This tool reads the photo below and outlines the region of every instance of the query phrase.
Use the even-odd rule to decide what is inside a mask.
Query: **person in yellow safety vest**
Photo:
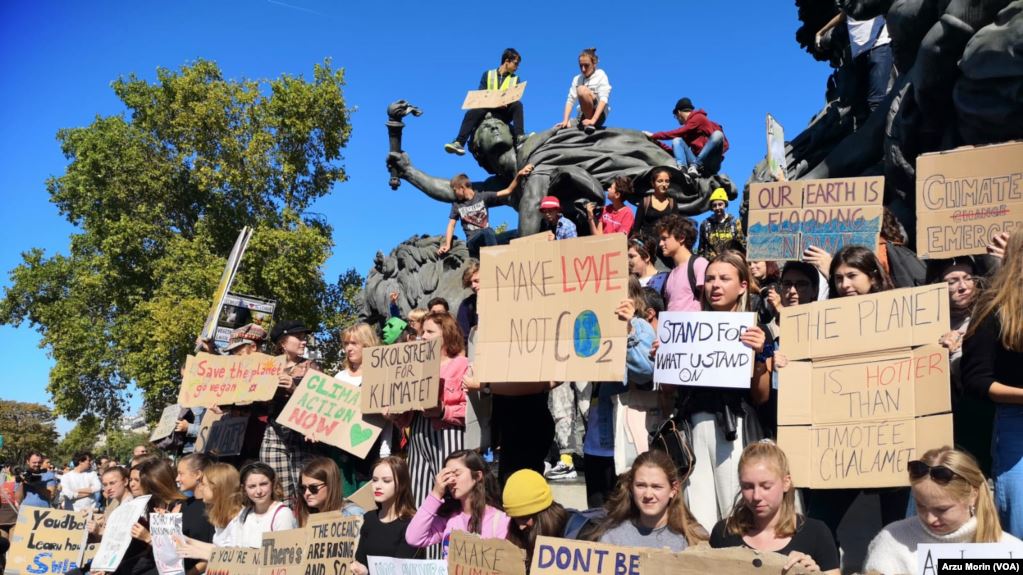
[[[728,197],[724,188],[716,188],[710,196],[710,207],[713,213],[701,223],[699,230],[699,247],[698,254],[709,260],[713,259],[723,251],[727,249],[744,250],[744,236],[741,226],[736,218],[726,212],[728,204]]]
[[[520,145],[524,139],[524,113],[521,101],[516,101],[509,105],[493,109],[471,109],[466,111],[457,135],[454,141],[443,146],[446,152],[461,155],[465,154],[464,146],[468,143],[470,137],[488,113],[499,118],[508,123],[515,138],[515,144]],[[516,86],[519,82],[516,72],[521,61],[519,53],[513,48],[506,48],[502,54],[501,63],[497,69],[490,69],[483,73],[478,90],[506,90]]]

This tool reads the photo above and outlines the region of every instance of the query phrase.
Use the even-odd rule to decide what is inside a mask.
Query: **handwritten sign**
[[[474,90],[468,91],[462,106],[462,110],[475,109],[490,109],[502,107],[517,101],[523,97],[524,91],[526,86],[526,82],[521,82],[510,88],[505,90]]]
[[[766,118],[767,130],[767,150],[768,172],[776,181],[787,181],[786,173],[787,165],[784,134],[783,128],[772,115],[768,114]]]
[[[440,379],[440,339],[428,341],[419,341],[387,346],[370,347],[364,350],[364,357],[368,358],[363,367],[365,371],[361,388],[361,408],[363,413],[400,413],[413,410],[423,410],[437,407],[439,401]]]
[[[916,175],[917,251],[920,258],[946,258],[963,255],[983,254],[991,237],[1002,232],[1013,232],[1023,228],[1023,142],[1015,142],[980,147],[964,148],[949,151],[920,155],[917,159]]]
[[[346,566],[354,559],[358,544],[362,519],[361,517],[344,516],[339,512],[312,514],[308,527],[310,534],[303,573],[316,574],[338,573],[339,566]]]
[[[146,510],[151,495],[144,495],[118,505],[116,509],[108,514],[102,539],[91,566],[92,571],[115,571],[119,565],[132,540],[131,529]]]
[[[263,550],[244,547],[223,547],[214,549],[206,571],[206,575],[251,575],[259,572],[259,562]]]
[[[374,575],[447,575],[447,563],[443,560],[403,559],[388,557],[368,556],[368,571]]]
[[[377,505],[374,499],[372,482],[368,482],[347,497],[348,500],[367,512],[377,509]]]
[[[177,403],[164,408],[159,421],[150,436],[150,441],[153,442],[168,437],[173,433],[181,412],[181,406]]]
[[[620,381],[624,378],[627,326],[615,314],[615,308],[627,295],[627,241],[622,233],[546,242],[527,242],[484,248],[481,252],[481,289],[478,295],[479,314],[486,319],[478,325],[475,369],[481,382],[582,381]]]
[[[86,547],[82,557],[81,564],[85,565],[91,562],[94,558],[99,546],[98,543],[88,543]]]
[[[6,556],[5,575],[65,573],[82,565],[82,557],[87,537],[86,524],[89,517],[89,512],[62,511],[38,507],[22,506],[10,537],[10,547]]]
[[[862,245],[876,250],[883,217],[883,201],[884,177],[878,176],[821,180],[800,180],[788,182],[750,183],[750,202],[748,256],[751,260],[800,260],[806,247],[815,246],[834,254],[845,245]]]
[[[193,450],[197,453],[205,453],[207,444],[210,436],[210,432],[214,424],[225,416],[224,412],[216,413],[208,408],[204,413],[197,434]]]
[[[645,549],[641,552],[638,573],[653,573],[659,575],[706,575],[710,573],[717,575],[747,575],[751,573],[758,573],[764,575],[801,575],[809,572],[797,565],[786,571],[785,567],[789,560],[786,556],[773,552],[766,552],[740,547],[714,549],[704,545],[686,549],[678,554],[662,550]]]
[[[935,342],[950,329],[948,290],[944,283],[925,286],[886,291],[862,296],[846,297],[784,308],[780,309],[781,339],[784,344],[784,353],[789,359],[822,358],[916,346]]]
[[[360,406],[360,388],[310,369],[278,417],[277,422],[312,439],[333,445],[360,458],[366,456],[382,430],[382,424],[372,417],[364,419]]]
[[[249,416],[239,416],[237,417],[223,417],[214,422],[210,428],[208,438],[204,446],[204,453],[221,457],[232,456],[240,454],[244,444]]]
[[[640,575],[640,558],[643,548],[622,547],[606,544],[540,536],[536,541],[530,573],[534,575],[561,575],[565,573],[575,573],[591,575]]]
[[[750,388],[754,357],[753,349],[740,342],[740,336],[751,327],[756,325],[755,313],[750,312],[661,312],[658,317],[658,338],[660,342],[655,359],[654,381],[661,384],[709,387]]]
[[[942,573],[957,571],[969,572],[973,571],[1018,572],[1023,553],[1023,545],[1017,541],[1010,543],[969,543],[921,544],[917,546],[917,570],[913,575],[936,575]],[[971,562],[970,559],[984,559],[989,561],[1002,559],[1013,560],[1005,562],[1001,568],[990,566],[980,566],[978,562]],[[959,568],[942,568],[938,563],[959,565]]]
[[[224,356],[200,353],[195,356],[187,356],[178,403],[185,407],[207,407],[271,400],[278,388],[278,381],[283,369],[283,356],[275,358],[261,353],[256,353],[244,356]]]
[[[270,573],[274,575],[303,575],[310,533],[308,527],[295,529],[268,532],[264,533],[259,561],[261,573]]]
[[[174,575],[184,573],[184,566],[182,558],[178,555],[175,546],[175,537],[181,538],[182,534],[182,513],[149,513],[149,521],[154,559],[158,570],[161,575]]]
[[[450,544],[447,559],[447,571],[449,575],[525,575],[525,552],[506,539],[485,539],[468,532],[457,530],[451,532]]]

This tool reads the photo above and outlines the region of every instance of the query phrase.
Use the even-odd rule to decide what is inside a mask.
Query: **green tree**
[[[56,449],[56,455],[62,461],[67,462],[76,454],[82,452],[95,452],[95,447],[97,443],[101,429],[101,423],[95,416],[85,415],[79,419],[77,424],[62,438]]]
[[[227,256],[241,227],[249,225],[255,230],[233,290],[278,300],[278,316],[325,327],[336,314],[321,268],[332,251],[331,227],[321,218],[303,215],[310,205],[346,177],[340,155],[350,136],[349,111],[342,96],[343,70],[333,70],[329,61],[314,67],[311,81],[285,75],[273,81],[225,80],[215,63],[200,60],[177,71],[160,69],[153,84],[131,75],[111,85],[127,110],[121,115],[96,118],[88,127],[60,129],[57,136],[69,163],[63,175],[46,181],[52,203],[80,231],[72,236],[68,254],[47,256],[37,248],[23,254],[23,262],[10,272],[11,282],[0,302],[0,323],[15,325],[27,322],[37,329],[55,362],[48,387],[57,412],[71,419],[94,414],[107,431],[118,422],[132,382],[142,391],[150,421],[176,396],[183,362],[201,328]]]
[[[31,450],[37,450],[49,455],[54,454],[58,436],[55,424],[55,417],[49,408],[40,404],[19,402],[7,400],[0,400],[0,434],[3,438],[3,446],[0,450],[0,461],[23,463],[26,454]]]
[[[135,446],[142,444],[147,445],[150,449],[150,453],[157,452],[156,448],[148,441],[148,434],[119,429],[109,429],[100,439],[101,446],[96,451],[96,455],[107,455],[114,458],[123,465],[129,464]]]

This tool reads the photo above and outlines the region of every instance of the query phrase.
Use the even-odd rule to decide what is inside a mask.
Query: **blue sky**
[[[0,189],[7,218],[0,248],[0,287],[9,285],[9,273],[25,250],[37,246],[49,253],[67,253],[72,226],[60,217],[46,194],[45,179],[62,173],[66,164],[54,136],[59,128],[88,125],[97,116],[124,112],[109,86],[114,79],[132,73],[152,81],[158,67],[175,69],[200,57],[218,62],[227,78],[272,78],[284,73],[311,77],[313,65],[328,57],[346,70],[346,100],[352,108],[353,133],[343,159],[350,178],[312,208],[334,223],[335,250],[324,271],[329,281],[351,266],[366,275],[377,250],[386,251],[415,233],[443,233],[449,209],[404,183],[396,192],[387,187],[385,109],[392,100],[404,98],[424,109],[424,116],[407,119],[403,147],[421,169],[444,178],[462,171],[477,179],[485,174],[470,158],[446,155],[441,148],[457,132],[465,90],[474,89],[483,70],[497,66],[502,49],[512,45],[524,56],[519,76],[529,82],[524,99],[527,130],[542,130],[559,121],[579,50],[594,45],[612,84],[610,125],[655,131],[676,127],[670,112],[677,98],[687,96],[723,126],[732,146],[722,168],[741,187],[766,149],[765,114],[771,112],[793,137],[823,104],[824,84],[830,69],[801,50],[793,39],[798,23],[794,2],[591,1],[587,2],[335,2],[312,0],[178,1],[168,2],[3,2],[0,7]],[[0,328],[0,398],[49,403],[45,388],[51,363],[34,330],[27,326]],[[494,223],[517,221],[511,208],[499,208],[491,215]]]

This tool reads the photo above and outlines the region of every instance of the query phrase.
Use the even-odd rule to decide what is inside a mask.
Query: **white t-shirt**
[[[877,46],[881,46],[890,43],[890,38],[887,31],[886,22],[883,16],[878,16],[868,20],[856,20],[847,16],[846,20],[853,59]]]
[[[255,548],[261,548],[264,533],[298,528],[297,521],[291,509],[281,502],[273,502],[266,513],[260,514],[250,511],[246,515],[246,509],[239,513],[224,530],[224,534],[215,534],[213,543],[219,546],[237,546]],[[218,542],[218,537],[223,541],[227,541],[227,543]],[[241,518],[245,514],[245,520],[243,524]]]
[[[361,387],[363,376],[352,376],[349,371],[346,369],[339,372],[335,375],[335,378],[342,382],[352,385],[356,387]],[[390,443],[388,439],[389,433],[381,441],[379,457],[387,457],[391,455]]]
[[[82,473],[75,471],[70,471],[62,475],[60,482],[61,486],[61,494],[67,499],[73,501],[73,507],[75,511],[90,510],[95,508],[96,500],[92,495],[88,496],[81,496],[77,494],[79,490],[89,489],[94,494],[102,490],[102,486],[96,473],[91,471]]]

